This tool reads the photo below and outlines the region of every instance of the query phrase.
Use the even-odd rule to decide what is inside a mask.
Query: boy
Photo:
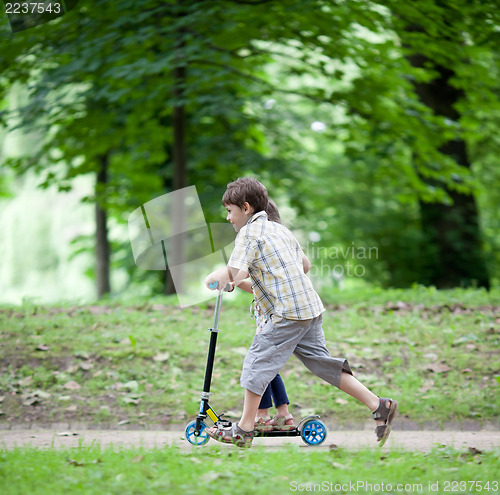
[[[256,303],[262,311],[265,322],[260,333],[256,334],[244,361],[240,384],[246,390],[241,420],[230,428],[212,428],[207,433],[217,441],[236,444],[241,447],[250,446],[254,435],[254,423],[261,397],[270,381],[275,377],[293,353],[298,357],[311,372],[357,399],[370,408],[377,423],[376,434],[381,446],[390,434],[390,426],[399,406],[395,400],[377,397],[353,376],[347,360],[340,358],[332,358],[327,350],[322,325],[322,315],[324,308],[303,267],[307,260],[298,242],[287,228],[280,224],[268,221],[265,210],[268,202],[267,190],[259,181],[249,178],[241,178],[229,184],[221,200],[228,212],[227,220],[231,222],[237,233],[235,245],[227,266],[212,273],[205,280],[206,285],[216,281],[223,285],[230,283],[237,286],[250,275]]]

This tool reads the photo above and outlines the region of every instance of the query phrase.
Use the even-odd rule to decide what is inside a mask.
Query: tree
[[[492,3],[484,2],[480,7],[466,2],[450,3],[431,0],[408,3],[380,1],[368,5],[352,2],[348,6],[333,1],[323,5],[314,23],[306,29],[296,22],[295,32],[302,58],[291,58],[295,74],[323,75],[323,82],[316,76],[315,98],[333,103],[337,110],[327,122],[332,138],[343,134],[344,152],[353,164],[363,164],[361,177],[371,177],[371,183],[362,178],[363,186],[387,205],[383,199],[391,189],[402,205],[418,201],[420,233],[408,237],[408,242],[419,246],[411,252],[425,260],[417,274],[408,268],[414,261],[408,256],[405,268],[407,277],[399,277],[400,283],[420,282],[444,287],[476,284],[488,287],[489,280],[484,259],[475,197],[478,181],[474,176],[467,150],[473,138],[469,131],[473,112],[470,105],[479,101],[486,114],[498,90],[498,80],[489,77],[479,83],[471,76],[487,62],[496,74],[499,61],[491,58],[498,40],[496,10]],[[362,211],[371,211],[372,231],[376,238],[387,229],[383,222],[377,235],[372,228],[378,224],[372,213],[378,210],[365,204]],[[338,29],[327,29],[326,23],[333,18],[343,21]],[[398,270],[387,257],[386,262],[393,274]],[[401,233],[393,230],[393,242],[403,238]],[[293,21],[280,24],[283,33]],[[376,187],[384,184],[386,192],[377,192]],[[399,262],[404,259],[389,249]],[[468,124],[461,116],[467,114]],[[375,162],[373,173],[368,172]]]
[[[463,75],[472,70],[486,47],[490,50],[488,36],[494,37],[494,32],[489,24],[490,16],[489,5],[471,7],[470,3],[448,4],[437,0],[433,2],[422,2],[418,11],[421,15],[423,8],[432,12],[432,22],[423,22],[423,16],[417,19],[414,11],[404,12],[395,5],[399,33],[408,52],[408,59],[415,68],[433,73],[427,80],[414,82],[416,92],[420,100],[438,116],[455,125],[458,131],[454,134],[445,134],[437,150],[464,169],[471,170],[466,134],[461,123],[460,105],[466,97],[466,91],[472,89],[465,85]],[[424,179],[430,186],[444,189],[448,202],[420,202],[422,228],[429,248],[424,252],[427,261],[425,282],[441,287],[460,286],[475,284],[490,288],[489,275],[483,255],[478,210],[473,189],[460,187],[464,180],[456,175],[453,183],[447,183],[437,178]],[[436,50],[438,42],[443,49]]]
[[[204,204],[218,205],[219,188],[237,176],[250,172],[261,176],[278,190],[286,191],[292,203],[318,230],[323,220],[317,211],[334,205],[343,215],[344,242],[350,242],[353,234],[387,247],[384,261],[389,273],[387,282],[405,286],[415,281],[451,285],[480,278],[477,273],[445,275],[443,281],[429,270],[425,277],[418,274],[411,257],[400,254],[411,244],[431,253],[440,238],[428,236],[426,208],[432,204],[460,212],[459,202],[477,191],[472,166],[451,156],[446,144],[462,140],[469,148],[478,138],[471,130],[479,120],[480,109],[487,113],[498,85],[498,78],[477,82],[470,75],[486,63],[498,70],[498,58],[491,57],[498,37],[488,1],[476,9],[461,0],[457,8],[434,0],[421,0],[408,4],[387,0],[368,3],[315,0],[252,1],[218,0],[213,2],[185,1],[124,0],[118,4],[95,0],[91,9],[83,4],[58,20],[18,34],[9,40],[9,49],[0,52],[3,91],[15,82],[31,83],[31,102],[22,111],[24,126],[38,126],[46,137],[40,152],[33,157],[10,163],[20,172],[32,168],[42,175],[42,183],[56,182],[64,190],[74,177],[80,174],[98,174],[106,157],[107,182],[100,185],[94,198],[109,218],[122,220],[126,212],[156,195],[189,184],[196,184]],[[453,74],[444,85],[458,90],[448,107],[460,115],[435,110],[419,91],[451,69]],[[313,144],[306,151],[296,126],[320,113],[327,126],[323,137],[331,142],[323,149],[337,160],[337,167]],[[477,215],[472,211],[455,225],[468,224],[478,257]],[[413,229],[408,236],[392,225],[405,225],[406,211],[410,210]],[[217,205],[206,210],[208,220],[221,214]],[[264,101],[280,101],[278,106],[262,111]],[[409,32],[409,26],[425,24],[423,32]],[[419,65],[409,63],[415,56],[424,57]],[[308,135],[306,141],[325,143]],[[325,239],[339,235],[332,230]],[[462,258],[460,265],[473,263]],[[359,228],[351,229],[354,218]]]
[[[194,1],[169,3],[145,0],[141,2],[123,2],[119,5],[96,1],[92,10],[82,6],[60,20],[11,36],[9,51],[3,51],[0,60],[4,77],[3,89],[18,81],[28,81],[31,86],[30,102],[18,111],[21,120],[19,127],[38,128],[45,138],[38,152],[9,161],[9,165],[19,173],[32,169],[41,176],[41,185],[57,184],[61,190],[67,190],[77,175],[92,173],[96,176],[95,197],[87,199],[96,202],[96,240],[98,295],[109,292],[109,247],[107,223],[111,216],[120,219],[125,211],[166,190],[181,188],[190,181],[197,182],[196,173],[202,168],[193,161],[190,172],[187,166],[187,149],[203,149],[208,137],[218,162],[209,164],[208,174],[217,178],[227,165],[223,154],[239,149],[240,160],[246,160],[246,148],[253,148],[244,131],[254,125],[251,119],[235,122],[248,94],[239,81],[243,74],[238,73],[242,58],[230,49],[220,50],[209,37],[221,37],[214,20],[218,16],[228,15],[222,4],[211,6]],[[223,44],[245,45],[247,41],[239,29],[240,19],[236,23],[228,17],[229,29],[219,41]],[[217,129],[221,123],[225,135],[215,137],[212,127],[202,124],[218,114]],[[248,155],[254,160],[259,153],[251,149]],[[207,158],[199,155],[198,162]]]

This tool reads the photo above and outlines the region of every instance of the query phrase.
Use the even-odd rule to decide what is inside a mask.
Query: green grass
[[[207,330],[212,324],[213,306],[207,304],[180,310],[172,297],[145,301],[107,301],[91,306],[41,306],[30,304],[0,308],[0,422],[16,423],[23,422],[47,423],[82,421],[93,424],[114,424],[125,419],[136,424],[161,423],[185,423],[196,416],[203,381],[209,337]],[[476,290],[439,291],[417,287],[410,290],[365,289],[354,291],[331,291],[321,294],[325,304],[324,329],[331,355],[347,357],[358,378],[379,395],[393,396],[400,401],[400,414],[418,422],[433,421],[441,424],[462,420],[498,421],[500,366],[500,292]],[[253,338],[254,326],[248,312],[250,296],[242,294],[224,301],[212,387],[212,405],[219,412],[241,410],[243,394],[238,382],[244,355]],[[365,421],[369,416],[363,406],[310,374],[297,359],[292,358],[282,372],[296,418],[311,412],[322,415],[327,422]]]
[[[252,494],[257,493],[274,494],[317,491],[336,493],[442,493],[448,492],[471,493],[498,493],[498,481],[500,477],[500,451],[480,452],[473,449],[463,453],[449,448],[438,448],[428,453],[381,452],[377,449],[362,450],[354,453],[341,450],[318,450],[291,446],[275,450],[258,447],[243,451],[219,447],[194,447],[188,450],[171,447],[150,450],[141,448],[127,449],[101,448],[96,445],[68,450],[22,448],[0,452],[0,483],[3,495],[80,494],[97,493],[127,495],[162,494]]]

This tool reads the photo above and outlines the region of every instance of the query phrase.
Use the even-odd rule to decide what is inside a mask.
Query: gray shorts
[[[294,353],[312,373],[338,388],[342,371],[353,374],[346,359],[340,358],[332,358],[327,349],[322,324],[322,315],[306,320],[288,320],[274,316],[264,325],[261,332],[255,335],[253,342],[244,360],[240,383],[242,387],[258,395],[262,395],[270,381],[275,377],[289,359]]]

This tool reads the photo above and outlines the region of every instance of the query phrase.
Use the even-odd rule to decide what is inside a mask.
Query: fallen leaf
[[[31,406],[41,402],[40,399],[38,397],[32,396],[30,397],[28,397],[23,403],[23,405],[27,406]]]
[[[438,355],[434,353],[427,353],[423,355],[424,358],[428,360],[434,361],[438,359]]]
[[[434,386],[434,382],[433,380],[429,380],[425,382],[424,382],[419,391],[422,394],[427,392],[431,390]]]
[[[88,360],[89,358],[89,353],[86,351],[75,351],[73,355],[77,358],[84,360]]]
[[[109,308],[105,306],[99,306],[94,305],[86,307],[91,314],[96,315],[107,314],[111,312],[111,308]]]
[[[203,475],[202,474],[202,479],[205,483],[209,483],[215,481],[220,478],[224,478],[227,473],[224,473],[211,471],[207,473]]]
[[[303,408],[302,410],[301,408],[300,414],[305,417],[307,416],[311,416],[315,414],[316,412],[314,409],[310,408]]]
[[[433,363],[430,365],[428,365],[426,369],[435,373],[444,373],[450,371],[451,369],[448,365],[440,363]]]
[[[42,390],[38,389],[34,391],[33,390],[33,395],[43,399],[47,399],[51,397],[51,394]]]
[[[468,451],[471,455],[478,455],[482,454],[482,451],[474,447],[470,447],[469,446]]]
[[[28,376],[18,381],[18,385],[22,386],[26,386],[31,384],[33,380],[33,376]]]
[[[45,352],[50,350],[50,347],[44,344],[43,344],[36,346],[36,350],[41,351],[45,351]]]
[[[164,362],[168,360],[170,356],[168,352],[163,352],[165,353],[160,353],[156,354],[153,358],[154,361],[159,362]]]
[[[122,385],[122,388],[124,388],[130,391],[137,391],[139,387],[139,383],[135,380],[132,380]]]
[[[236,411],[230,410],[223,412],[223,416],[230,418],[239,418],[241,414],[241,413]]]
[[[79,390],[81,387],[76,381],[72,380],[64,384],[64,388],[70,390]]]

